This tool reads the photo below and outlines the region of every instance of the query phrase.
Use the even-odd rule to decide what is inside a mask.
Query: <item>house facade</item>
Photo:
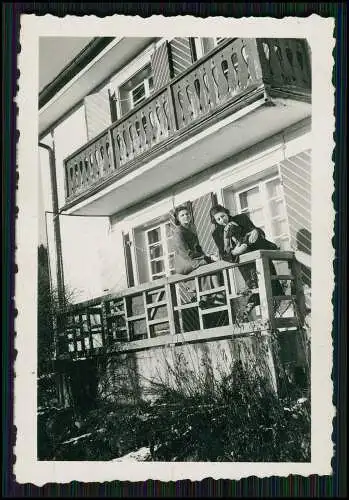
[[[62,247],[62,259],[65,287],[84,289],[75,304],[59,318],[56,355],[62,374],[62,395],[66,392],[66,375],[72,382],[91,368],[97,374],[95,391],[100,391],[113,380],[124,380],[130,394],[143,394],[150,379],[176,365],[179,356],[190,358],[197,368],[208,363],[218,374],[224,357],[264,356],[277,388],[278,378],[268,332],[278,332],[287,363],[304,364],[298,334],[303,328],[306,307],[310,308],[311,274],[311,56],[306,39],[179,38],[115,38],[94,40],[41,92],[39,116],[40,141],[53,147],[58,190]],[[224,205],[233,214],[246,213],[281,250],[275,253],[259,252],[241,257],[241,265],[253,262],[258,270],[261,304],[247,325],[238,325],[234,306],[243,296],[243,285],[238,268],[219,261],[186,277],[175,275],[172,209],[188,202],[202,249],[208,254],[215,253],[209,209],[216,203]],[[200,286],[200,276],[220,272],[221,286],[214,292],[223,294],[223,304],[210,311],[201,311],[199,297],[210,294]],[[277,264],[278,276],[289,288],[281,302],[290,301],[282,316],[274,315],[268,259]],[[41,170],[45,172],[46,152],[40,150]],[[53,267],[56,258],[51,244]],[[291,337],[295,347],[289,348]]]

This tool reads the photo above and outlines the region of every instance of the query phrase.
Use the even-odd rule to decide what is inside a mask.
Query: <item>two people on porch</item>
[[[186,275],[200,267],[221,259],[230,262],[238,262],[240,254],[259,249],[279,249],[276,245],[266,239],[264,231],[256,227],[246,214],[238,214],[232,217],[228,210],[221,205],[215,205],[210,212],[211,221],[215,226],[212,236],[218,251],[218,255],[206,255],[201,246],[188,208],[185,204],[176,208],[174,213],[176,228],[174,232],[175,268],[177,273]],[[257,288],[254,263],[239,266],[241,274],[248,288]],[[252,309],[259,304],[259,295],[251,292],[243,316],[245,320]],[[210,276],[212,289],[221,285],[221,276],[217,275]],[[273,295],[282,295],[282,287],[278,281],[273,281]],[[276,274],[275,268],[271,262],[271,274]],[[212,300],[212,296],[207,296],[205,302],[207,306],[207,301]]]

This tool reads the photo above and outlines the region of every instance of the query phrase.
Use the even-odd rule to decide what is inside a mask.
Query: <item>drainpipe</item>
[[[59,309],[62,310],[65,304],[64,279],[63,269],[61,236],[59,216],[58,213],[59,210],[58,199],[55,156],[54,148],[39,142],[39,147],[46,149],[49,154],[49,162],[51,186],[52,205],[53,217],[54,234],[56,257],[57,264],[56,269],[57,289]]]

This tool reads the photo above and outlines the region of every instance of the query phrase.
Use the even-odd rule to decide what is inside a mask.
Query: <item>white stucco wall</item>
[[[103,294],[104,285],[101,278],[103,274],[102,270],[104,261],[101,257],[101,248],[108,248],[109,236],[109,218],[77,217],[60,215],[60,220],[64,274],[66,289],[74,291],[74,300],[79,301]],[[61,208],[65,201],[63,160],[70,154],[87,142],[85,115],[83,105],[55,128],[53,132],[55,147],[57,185],[59,206]],[[49,173],[49,156],[46,150],[39,148],[39,154],[40,172],[42,180],[42,205],[46,211],[52,211],[50,171]],[[47,214],[46,219],[47,223],[48,243],[53,282],[55,283],[55,270],[56,260],[53,227],[53,214]],[[49,135],[41,141],[49,145],[53,144],[52,140]]]
[[[106,293],[121,290],[127,287],[127,281],[123,243],[123,232],[129,233],[132,242],[131,249],[133,256],[133,269],[137,285],[137,269],[132,230],[168,213],[174,206],[186,201],[195,199],[211,191],[216,192],[219,203],[224,203],[223,189],[229,186],[235,188],[247,179],[260,178],[272,167],[285,158],[310,146],[309,126],[291,131],[282,141],[281,133],[277,138],[269,139],[230,159],[225,160],[220,167],[207,172],[199,179],[193,178],[163,194],[146,206],[141,204],[124,214],[118,214],[110,219],[106,217],[88,217],[60,216],[62,239],[62,247],[65,281],[67,288],[75,290],[75,301],[86,300]],[[80,109],[54,130],[56,156],[57,178],[60,206],[64,205],[64,180],[63,159],[87,141],[83,109]],[[43,192],[43,201],[46,210],[52,210],[48,161],[48,153],[40,149],[40,157]],[[52,215],[47,216],[51,265],[53,270],[55,260]]]

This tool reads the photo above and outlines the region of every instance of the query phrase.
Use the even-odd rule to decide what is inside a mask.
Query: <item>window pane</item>
[[[154,87],[153,77],[151,76],[148,80],[150,94],[153,91]]]
[[[145,98],[145,88],[144,84],[141,84],[140,86],[133,90],[132,91],[133,102],[135,103],[140,101],[140,100]]]
[[[164,272],[164,264],[163,260],[158,260],[160,261],[155,261],[151,262],[151,268],[152,274],[156,274]]]
[[[160,228],[158,227],[148,232],[148,243],[150,244],[154,243],[159,242],[161,238],[160,233]]]
[[[268,198],[270,198],[281,195],[281,190],[280,181],[279,179],[275,179],[266,183],[267,191]]]
[[[215,44],[214,38],[202,38],[202,41],[203,51],[205,55],[206,53],[214,48]]]
[[[174,246],[173,239],[168,239],[167,241],[167,245],[168,253],[173,252],[174,250]]]
[[[274,241],[277,246],[279,246],[280,250],[290,250],[290,246],[289,239],[287,238],[275,238]]]
[[[282,234],[287,233],[287,224],[285,220],[274,220],[276,221],[272,221],[272,230],[273,236],[278,236]]]
[[[163,247],[161,244],[157,244],[155,245],[150,247],[149,249],[150,255],[150,259],[154,259],[163,256]]]
[[[272,217],[285,215],[284,214],[284,209],[283,200],[274,200],[269,202],[270,209],[271,215]]]
[[[250,211],[250,218],[254,224],[258,227],[261,227],[264,223],[264,218],[263,209],[256,209],[258,210]]]
[[[259,207],[261,204],[261,200],[258,186],[242,193],[239,195],[240,201],[241,209]]]

